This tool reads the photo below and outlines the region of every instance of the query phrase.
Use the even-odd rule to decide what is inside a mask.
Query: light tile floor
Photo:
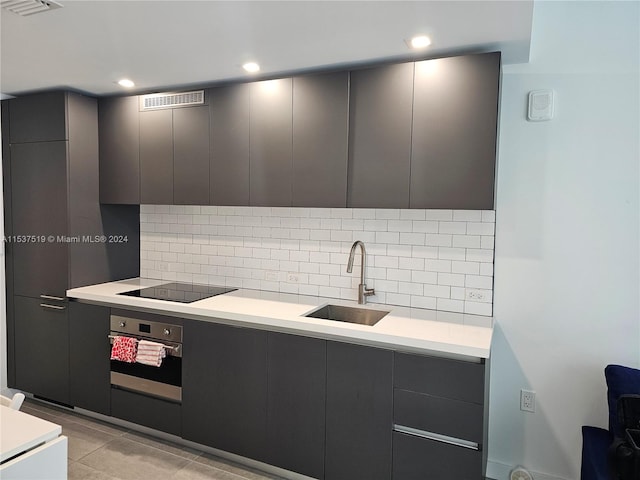
[[[26,400],[21,409],[24,412],[52,422],[61,425],[63,435],[68,436],[68,480],[147,480],[152,479],[185,480],[282,480],[275,476],[233,463],[228,460],[117,426],[102,422],[98,420],[31,400]]]

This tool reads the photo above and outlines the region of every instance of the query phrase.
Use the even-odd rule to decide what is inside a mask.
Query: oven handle
[[[163,344],[163,346],[165,349],[170,350],[177,353],[179,350],[181,346],[181,345],[172,346]],[[108,338],[111,340],[115,339],[117,337],[114,335],[108,335]],[[160,343],[162,342],[158,342],[156,343]],[[149,340],[152,341],[154,340]]]

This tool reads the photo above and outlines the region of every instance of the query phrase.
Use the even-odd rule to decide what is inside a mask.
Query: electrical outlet
[[[466,289],[466,299],[469,300],[481,301],[485,300],[485,292],[481,290],[470,289]]]
[[[535,391],[527,390],[525,389],[521,389],[520,396],[520,410],[533,413],[535,412],[535,395],[536,395]]]
[[[297,283],[299,280],[298,274],[296,273],[289,272],[287,276],[287,280],[288,282]]]

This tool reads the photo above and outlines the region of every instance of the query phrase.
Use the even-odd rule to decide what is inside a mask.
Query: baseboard
[[[487,469],[486,476],[487,480],[509,480],[509,474],[514,466],[508,465],[498,462],[489,460],[487,463]],[[567,479],[547,474],[528,469],[535,480],[569,480]]]

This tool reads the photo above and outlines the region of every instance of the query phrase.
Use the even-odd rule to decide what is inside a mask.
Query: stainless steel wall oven
[[[133,337],[139,340],[147,340],[164,344],[166,348],[166,356],[159,367],[152,366],[139,363],[128,363],[116,360],[111,360],[111,370],[110,374],[112,388],[117,388],[167,400],[178,403],[182,401],[182,326],[115,315],[110,316],[110,333],[109,337],[111,344],[115,336],[122,336]]]

